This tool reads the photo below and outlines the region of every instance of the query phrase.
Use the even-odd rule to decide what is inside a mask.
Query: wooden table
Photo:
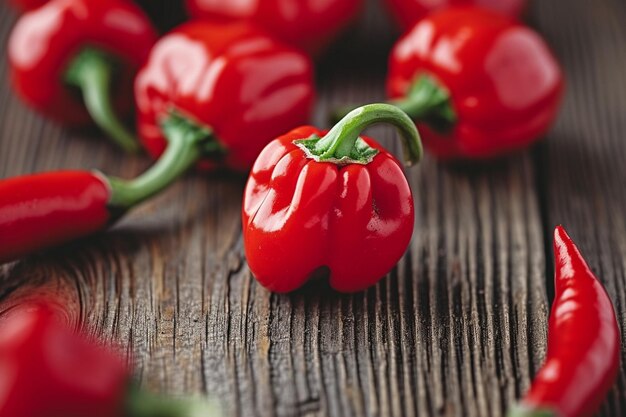
[[[568,91],[561,117],[546,141],[531,150],[480,170],[455,169],[429,158],[408,174],[416,196],[416,226],[410,250],[392,273],[368,292],[340,296],[319,283],[291,295],[270,294],[252,279],[242,253],[240,210],[243,179],[191,174],[161,196],[137,210],[108,233],[0,267],[0,298],[5,306],[35,291],[55,291],[65,295],[72,320],[84,322],[89,331],[121,344],[134,355],[138,378],[151,389],[174,393],[207,393],[222,399],[232,416],[499,416],[526,389],[545,352],[550,299],[553,292],[551,234],[557,222],[565,225],[611,294],[622,326],[626,319],[626,5],[623,0],[535,0],[528,20],[543,33],[563,63],[568,79]],[[10,92],[4,53],[0,65],[0,177],[59,168],[97,168],[121,176],[134,176],[150,164],[146,157],[126,158],[101,139],[100,133],[67,131],[26,109]],[[379,9],[372,5],[353,35],[324,59],[318,75],[320,94],[315,121],[324,126],[328,110],[342,104],[382,100],[386,57],[395,35]],[[603,416],[626,415],[625,367],[603,410]],[[0,8],[0,44],[4,45],[16,15],[3,4]],[[392,129],[376,128],[371,132],[397,153],[401,149]]]

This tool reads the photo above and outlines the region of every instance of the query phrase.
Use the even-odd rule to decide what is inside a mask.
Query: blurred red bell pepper
[[[335,36],[349,25],[359,11],[362,5],[362,0],[299,1],[283,0],[243,1],[205,0],[186,0],[189,13],[192,17],[206,19],[213,21],[242,20],[253,22],[267,30],[282,40],[292,44],[314,54],[318,53],[331,42]]]
[[[59,318],[59,314],[43,303],[25,308],[15,307],[19,311],[9,311],[7,316],[0,323],[0,417],[86,416],[101,417],[119,417],[122,413],[125,393],[129,379],[126,368],[119,358],[75,334]]]
[[[414,221],[414,206],[412,194],[399,162],[374,140],[359,136],[364,129],[375,123],[390,123],[399,128],[403,136],[407,161],[412,164],[420,159],[422,151],[418,133],[411,119],[394,105],[374,104],[354,110],[327,133],[310,126],[298,128],[271,142],[259,156],[250,175],[244,194],[242,217],[245,253],[251,272],[262,285],[275,292],[288,292],[297,289],[316,273],[327,268],[330,274],[330,285],[338,291],[349,292],[362,290],[374,284],[392,269],[405,252],[412,236]]]
[[[312,63],[305,54],[276,40],[246,23],[220,23],[192,22],[183,25],[161,38],[152,51],[146,65],[139,71],[135,86],[139,133],[144,146],[152,156],[158,157],[167,146],[166,133],[159,125],[173,110],[187,121],[183,128],[202,127],[211,132],[212,150],[206,144],[203,166],[207,168],[222,166],[247,171],[265,145],[279,134],[307,122],[310,116],[315,95]]]
[[[127,115],[133,108],[132,83],[137,70],[144,61],[157,38],[157,34],[151,23],[138,6],[128,0],[55,0],[23,15],[18,21],[10,36],[8,49],[11,74],[14,87],[19,96],[35,109],[56,120],[72,125],[85,124],[93,120],[126,150],[133,151],[139,148],[134,137],[118,119]]]
[[[455,159],[479,159],[495,157],[528,146],[545,134],[557,116],[563,89],[563,77],[558,63],[541,37],[531,29],[496,13],[474,8],[452,8],[429,15],[419,22],[395,45],[390,58],[387,85],[388,95],[418,123],[425,147],[440,158]]]
[[[0,417],[152,417],[157,415],[170,417],[217,416],[216,406],[201,401],[175,400],[154,397],[133,387],[129,370],[118,356],[87,336],[73,331],[54,308],[42,300],[25,306],[18,306],[0,316]]]
[[[517,18],[524,12],[527,4],[527,0],[426,0],[386,0],[388,6],[394,17],[400,25],[402,30],[406,30],[433,11],[437,11],[456,6],[475,6],[480,7],[497,12],[510,17]]]

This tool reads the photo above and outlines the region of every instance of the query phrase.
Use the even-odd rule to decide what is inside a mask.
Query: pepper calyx
[[[424,123],[439,133],[446,133],[453,129],[458,119],[456,111],[453,105],[451,95],[448,89],[440,82],[430,75],[422,73],[416,77],[408,91],[405,98],[394,100],[390,102],[405,111],[413,120]]]
[[[114,210],[126,210],[146,200],[166,188],[187,171],[201,158],[209,154],[222,152],[221,146],[210,128],[197,123],[175,111],[170,111],[161,123],[161,127],[168,141],[168,145],[165,151],[152,167],[136,178],[131,180],[108,177],[108,181],[111,188],[111,195],[109,201],[109,207]]]
[[[320,138],[310,138],[293,142],[302,149],[308,157],[320,162],[330,162],[344,165],[352,163],[365,164],[370,163],[379,151],[366,143],[360,136],[363,130],[374,124],[387,123],[394,125],[401,134],[403,140],[404,154],[407,165],[413,165],[421,159],[423,152],[421,141],[414,123],[405,112],[393,105],[382,103],[376,103],[363,106],[353,110],[344,117],[324,136]]]
[[[306,139],[300,139],[293,142],[305,153],[307,157],[318,162],[328,162],[343,166],[351,164],[360,164],[365,165],[371,162],[379,152],[378,150],[371,147],[360,136],[356,141],[350,155],[338,158],[334,157],[328,157],[323,159],[322,156],[317,153],[316,146],[321,139],[318,135],[314,135]]]
[[[81,93],[85,107],[95,123],[108,134],[111,139],[126,152],[135,153],[139,151],[140,147],[136,138],[119,119],[116,114],[112,100],[112,86],[115,73],[118,65],[114,56],[97,48],[87,47],[76,54],[67,67],[64,74],[64,81],[67,85],[77,88]]]

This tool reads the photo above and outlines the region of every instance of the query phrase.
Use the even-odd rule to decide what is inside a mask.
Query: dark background
[[[535,0],[527,20],[544,35],[563,64],[567,77],[567,95],[560,119],[547,139],[532,149],[490,166],[469,170],[438,163],[430,157],[408,173],[416,198],[417,220],[411,249],[389,277],[367,292],[342,296],[317,283],[289,296],[268,293],[252,279],[243,258],[239,215],[243,178],[221,176],[209,178],[193,173],[161,196],[132,213],[109,233],[0,267],[0,306],[4,308],[37,291],[53,291],[65,294],[71,319],[133,353],[138,378],[149,388],[172,393],[208,393],[221,399],[232,416],[499,416],[526,389],[545,352],[549,303],[553,293],[551,234],[556,223],[564,224],[613,298],[620,322],[625,324],[626,275],[626,3],[621,0]],[[115,175],[133,177],[149,164],[147,157],[125,158],[95,132],[68,131],[27,110],[10,92],[4,53],[0,58],[0,177],[60,168],[98,168]],[[387,55],[396,35],[383,11],[371,1],[358,26],[320,61],[318,79],[320,94],[315,121],[325,126],[327,111],[342,104],[383,100]],[[626,415],[625,371],[624,366],[601,414],[605,416]],[[183,14],[175,1],[144,0],[144,4],[160,21],[176,22]],[[16,16],[5,4],[0,5],[0,44],[4,45]],[[391,128],[374,128],[371,133],[397,153],[401,147]]]

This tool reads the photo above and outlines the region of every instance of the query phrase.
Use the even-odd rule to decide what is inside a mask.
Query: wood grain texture
[[[613,295],[621,322],[625,322],[626,245],[625,140],[626,81],[623,76],[626,8],[619,0],[598,0],[592,8],[586,0],[535,1],[530,20],[545,33],[568,70],[569,92],[563,114],[547,144],[476,172],[443,165],[428,157],[419,168],[407,172],[415,193],[417,218],[411,249],[385,280],[367,292],[351,295],[334,294],[324,283],[314,283],[291,295],[272,295],[254,282],[243,258],[239,216],[243,179],[191,174],[163,194],[134,212],[110,232],[0,267],[0,299],[4,308],[36,291],[53,291],[66,297],[70,320],[124,348],[136,364],[137,376],[149,389],[177,394],[202,393],[222,399],[229,416],[502,416],[508,405],[526,389],[545,352],[552,261],[547,245],[553,224],[564,223]],[[10,92],[4,56],[0,62],[0,177],[59,168],[97,168],[116,175],[132,177],[150,164],[146,158],[124,158],[95,132],[66,131],[28,110]],[[343,104],[384,100],[385,59],[395,36],[382,11],[372,3],[354,32],[322,61],[318,77],[320,94],[315,121],[323,126],[328,110]],[[614,416],[626,413],[625,369],[602,415]],[[401,149],[392,130],[376,127],[370,132],[397,153]],[[0,42],[5,43],[15,15],[0,5]]]
[[[567,98],[562,116],[554,131],[552,140],[543,145],[541,159],[541,173],[545,178],[544,186],[546,214],[545,219],[548,229],[560,222],[568,229],[592,268],[605,285],[614,303],[622,329],[622,368],[618,381],[604,409],[603,416],[626,416],[626,367],[624,324],[626,324],[626,163],[626,142],[624,136],[626,129],[626,78],[623,70],[626,66],[626,50],[622,47],[626,41],[626,4],[621,1],[600,1],[590,7],[589,1],[569,1],[567,19],[562,19],[563,9],[553,2],[536,2],[536,22],[555,46],[566,70],[569,85]]]

